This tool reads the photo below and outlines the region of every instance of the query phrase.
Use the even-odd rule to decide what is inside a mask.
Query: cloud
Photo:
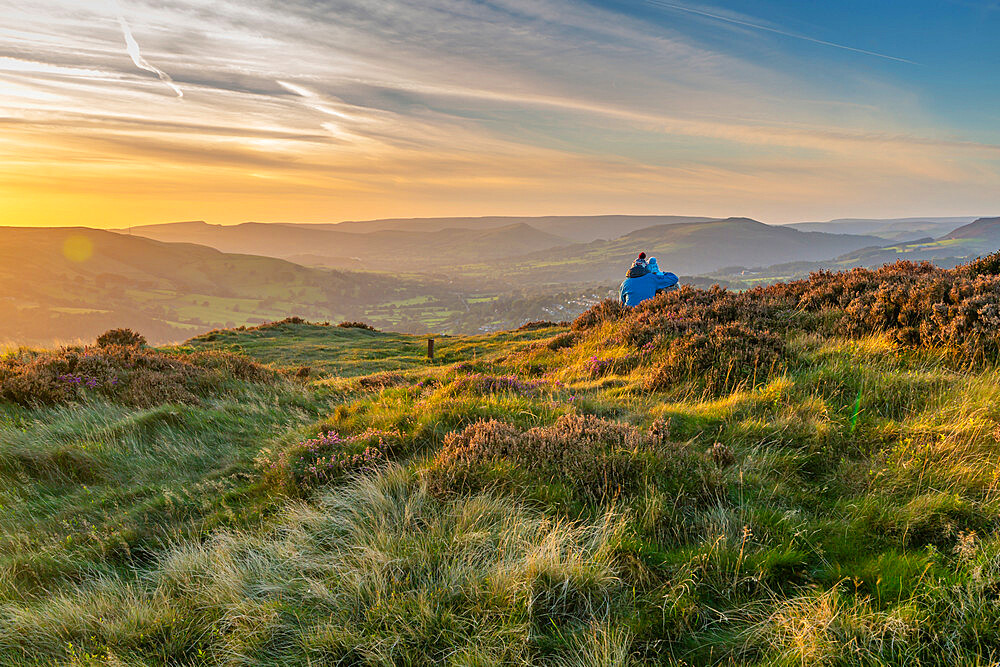
[[[175,84],[169,75],[160,69],[152,65],[142,56],[139,45],[134,38],[130,28],[124,16],[119,13],[118,20],[122,30],[126,45],[127,51],[133,62],[137,67],[155,74],[176,94],[178,98],[183,98],[184,94],[182,90]]]
[[[795,39],[865,55],[912,65],[919,64],[911,60],[868,50],[857,48],[804,35],[746,20],[724,16],[720,14],[660,0],[644,0],[649,4],[654,6],[688,13],[710,18],[714,20],[768,32]]]
[[[676,25],[569,0],[335,0],[133,0],[128,23],[116,25],[114,1],[39,0],[5,9],[0,50],[0,87],[15,94],[0,96],[0,179],[66,197],[90,191],[132,193],[171,192],[171,199],[189,196],[227,217],[266,219],[263,192],[290,207],[298,196],[312,203],[301,211],[324,219],[425,213],[482,214],[536,206],[535,212],[652,211],[791,215],[813,202],[861,201],[877,188],[913,193],[912,202],[942,202],[948,186],[981,202],[1000,189],[998,147],[989,133],[961,132],[927,117],[919,96],[903,84],[839,62],[818,61],[830,74],[822,81],[709,45]],[[164,104],[159,81],[135,75],[134,66],[171,78],[144,60],[130,29],[184,87],[185,104]],[[785,30],[743,16],[718,15],[743,29]],[[219,193],[263,193],[216,206],[209,194],[215,187]],[[193,210],[177,217],[208,217]],[[150,211],[169,204],[150,201]]]

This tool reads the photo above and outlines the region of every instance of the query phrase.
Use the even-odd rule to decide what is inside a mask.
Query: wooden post
[[[434,338],[428,338],[427,343],[427,357],[430,361],[434,359]]]

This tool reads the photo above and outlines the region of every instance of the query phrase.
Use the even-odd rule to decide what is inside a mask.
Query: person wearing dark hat
[[[637,258],[636,258],[626,274],[627,277],[639,277],[649,272],[649,270],[645,252],[640,252]]]
[[[622,304],[633,307],[647,300],[654,298],[658,292],[672,289],[678,284],[678,278],[675,274],[668,272],[661,272],[656,265],[656,271],[651,271],[647,261],[645,252],[641,252],[627,272],[626,277],[620,288],[620,300]]]

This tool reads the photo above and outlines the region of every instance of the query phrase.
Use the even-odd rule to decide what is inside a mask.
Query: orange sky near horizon
[[[345,0],[333,19],[309,3],[201,3],[190,0],[140,2],[41,0],[43,6],[3,5],[0,35],[12,47],[0,54],[0,225],[120,227],[185,220],[230,224],[248,221],[325,222],[393,217],[637,214],[748,216],[768,223],[863,217],[989,215],[1000,205],[1000,137],[968,136],[935,120],[914,92],[885,72],[914,64],[868,53],[849,57],[881,61],[862,67],[824,60],[827,81],[812,81],[809,61],[795,64],[771,42],[757,44],[754,56],[721,49],[700,33],[591,5],[550,0],[488,4],[429,0],[419,6],[383,0],[379,11]],[[529,17],[511,22],[514,10]]]

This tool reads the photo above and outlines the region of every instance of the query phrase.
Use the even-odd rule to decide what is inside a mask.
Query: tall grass
[[[89,572],[106,573],[148,561],[167,542],[180,536],[198,534],[210,525],[240,524],[276,500],[258,491],[252,461],[264,442],[315,419],[327,405],[302,389],[283,383],[275,385],[246,385],[197,406],[167,404],[140,410],[107,402],[101,398],[65,405],[31,409],[7,405],[0,409],[0,577],[0,598],[21,599],[58,588],[65,579],[77,579]]]
[[[529,664],[542,636],[571,646],[571,664],[602,664],[628,655],[628,634],[607,627],[612,604],[623,588],[611,555],[625,525],[622,517],[611,513],[587,524],[554,520],[498,497],[477,496],[444,503],[431,498],[412,471],[393,466],[381,473],[357,479],[339,491],[317,498],[313,505],[291,504],[272,530],[262,533],[219,533],[206,543],[186,542],[171,548],[156,567],[136,577],[106,577],[64,590],[44,602],[5,605],[0,620],[0,652],[8,664],[36,664],[84,655],[127,663],[141,657],[169,662],[299,664],[358,662],[370,664]]]

